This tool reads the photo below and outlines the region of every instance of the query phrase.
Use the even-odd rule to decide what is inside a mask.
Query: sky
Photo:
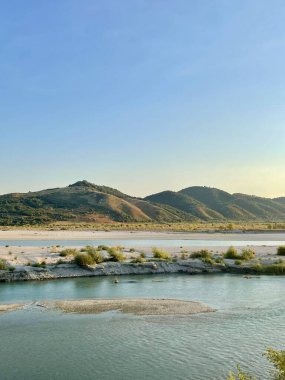
[[[217,187],[230,192],[240,192],[271,197],[285,195],[285,0],[81,0],[10,0],[0,2],[0,193],[33,191],[45,188],[64,186],[85,179],[93,183],[115,187],[128,194],[143,196],[164,190],[176,190],[195,185]]]

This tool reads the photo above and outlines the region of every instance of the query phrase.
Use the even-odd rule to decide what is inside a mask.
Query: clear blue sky
[[[125,192],[141,196],[167,189],[177,190],[192,185],[210,185],[230,191],[270,196],[285,194],[285,0],[85,0],[8,0],[0,3],[0,193],[34,190],[48,187],[63,186],[82,179],[119,188]]]

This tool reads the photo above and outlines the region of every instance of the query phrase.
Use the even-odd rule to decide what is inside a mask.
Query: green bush
[[[235,248],[231,246],[224,255],[224,258],[229,259],[240,259],[240,256],[237,251],[236,248]]]
[[[284,246],[279,246],[277,249],[277,255],[281,256],[285,256],[285,246],[283,245]]]
[[[276,350],[272,348],[268,348],[263,355],[264,356],[266,357],[269,362],[273,365],[275,369],[275,373],[272,373],[273,377],[268,374],[263,378],[269,379],[270,378],[278,380],[285,380],[285,351],[283,350]],[[237,371],[236,373],[230,372],[227,378],[227,380],[256,380],[257,378],[241,370],[240,366],[237,366]]]
[[[146,259],[140,256],[137,257],[132,260],[132,263],[137,263],[141,264],[145,262],[146,260]]]
[[[100,251],[108,251],[109,247],[106,245],[100,245],[96,248]]]
[[[90,255],[86,253],[78,253],[75,257],[75,259],[74,260],[77,265],[82,266],[92,265],[96,263],[95,262],[91,255]]]
[[[31,265],[32,267],[41,268],[45,268],[46,264],[44,260],[42,263],[34,263]]]
[[[274,365],[275,371],[275,378],[278,380],[284,380],[285,378],[285,351],[279,350],[281,351],[276,350],[272,348],[268,348],[264,354],[264,355],[270,363]]]
[[[205,249],[202,249],[202,250],[194,252],[190,255],[191,258],[196,259],[212,259],[212,253],[209,251]]]
[[[202,258],[202,261],[205,263],[212,265],[212,266],[215,265],[215,262],[212,258],[208,257],[204,257],[206,258]]]
[[[255,258],[255,251],[253,249],[245,248],[246,249],[242,249],[242,253],[240,259],[243,260],[250,260]]]
[[[5,260],[1,259],[0,260],[0,270],[7,270],[8,269],[7,262]]]
[[[125,260],[125,256],[124,255],[120,250],[116,249],[116,247],[111,247],[113,248],[108,248],[108,252],[110,261],[121,262]]]
[[[220,257],[217,257],[214,259],[215,263],[219,264],[223,264],[224,266],[224,261],[223,257],[219,256]]]
[[[154,258],[164,260],[169,260],[171,259],[171,255],[167,252],[157,248],[153,248],[152,250],[153,256]]]
[[[71,256],[71,255],[74,256],[78,253],[77,249],[73,249],[70,248],[66,249],[65,249],[60,252],[59,255],[60,256],[62,257]]]
[[[252,269],[256,272],[261,274],[276,275],[284,275],[285,273],[285,263],[278,263],[280,264],[276,264],[266,265],[258,264],[252,267]]]
[[[242,264],[242,260],[235,260],[234,264],[237,265],[241,265]]]

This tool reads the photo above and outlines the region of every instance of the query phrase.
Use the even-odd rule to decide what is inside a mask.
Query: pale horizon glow
[[[285,196],[285,5],[284,1],[253,0],[249,2],[236,0],[193,1],[111,0],[63,0],[46,2],[11,0],[0,5],[0,43],[1,49],[0,72],[0,194],[33,191],[56,187],[62,187],[83,179],[96,184],[114,187],[125,193],[139,197],[166,190],[176,191],[189,186],[211,186],[233,193],[237,192],[266,197]]]

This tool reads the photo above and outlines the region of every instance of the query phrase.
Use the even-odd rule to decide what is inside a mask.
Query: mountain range
[[[150,195],[144,198],[139,198],[128,195],[110,187],[96,185],[86,181],[80,181],[66,187],[49,189],[35,192],[21,193],[13,193],[0,196],[0,225],[9,225],[39,224],[57,221],[79,221],[109,223],[114,221],[121,222],[156,222],[163,223],[208,221],[206,222],[245,221],[285,221],[285,197],[275,198],[274,199],[237,193],[231,194],[220,189],[200,186],[194,186],[183,189],[177,192],[171,191],[165,191]]]

